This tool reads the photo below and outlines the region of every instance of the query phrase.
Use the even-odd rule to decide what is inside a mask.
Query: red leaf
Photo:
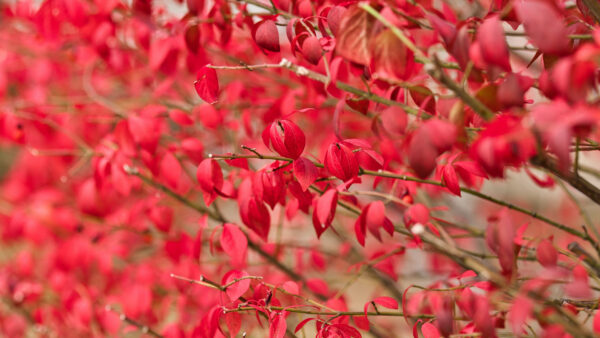
[[[373,302],[384,307],[391,309],[398,309],[399,306],[397,301],[394,299],[390,297],[378,297],[372,300],[372,302]]]
[[[195,138],[186,138],[181,141],[181,148],[189,158],[195,164],[196,164],[202,161],[204,148],[203,143],[199,139]]]
[[[325,168],[333,175],[343,181],[347,181],[357,176],[359,171],[359,166],[355,155],[352,150],[342,143],[335,142],[330,145],[326,153],[324,160]]]
[[[500,67],[506,71],[511,71],[511,67],[509,61],[509,52],[501,22],[498,17],[495,15],[488,18],[482,23],[477,32],[477,40],[481,49],[482,55],[486,63]]]
[[[345,11],[342,17],[336,40],[336,52],[348,60],[363,65],[368,65],[371,59],[368,46],[373,27],[375,20],[371,15],[357,6],[353,5]]]
[[[454,194],[458,196],[461,196],[461,192],[458,180],[458,177],[455,170],[452,165],[445,165],[442,170],[442,176],[444,183],[448,189],[449,190]]]
[[[264,20],[257,23],[255,27],[254,36],[255,41],[260,47],[269,51],[276,52],[280,52],[279,35],[278,30],[276,25],[273,20]]]
[[[459,279],[465,279],[475,277],[478,275],[472,270],[467,270],[458,277],[456,278]]]
[[[408,302],[408,297],[407,299],[408,291],[415,285],[410,285],[405,289],[403,293],[402,298],[401,305],[402,303],[402,313],[404,318],[407,325],[410,326],[409,322],[409,318],[408,316],[412,314],[408,312],[408,306],[407,308]]]
[[[421,126],[415,133],[410,143],[409,154],[410,165],[415,171],[420,178],[427,178],[436,167],[436,159],[439,154],[451,148],[456,139],[456,128],[451,123],[439,120],[432,119]]]
[[[197,79],[195,82],[195,87],[196,91],[202,100],[210,104],[215,104],[218,100],[219,87],[218,78],[215,70],[211,68],[205,66],[200,69],[197,75]]]
[[[354,316],[352,317],[353,319],[355,324],[358,328],[362,330],[367,331],[370,329],[370,323],[367,316]]]
[[[360,214],[355,223],[355,233],[357,240],[361,246],[365,246],[366,232],[365,218],[365,214],[364,212]]]
[[[411,206],[405,211],[404,216],[404,221],[406,226],[409,227],[412,225],[419,223],[425,225],[429,220],[430,216],[429,209],[424,205],[419,203]]]
[[[440,335],[439,331],[436,326],[430,323],[425,323],[421,326],[421,330],[424,338],[440,338],[441,335]]]
[[[149,216],[152,221],[155,225],[157,229],[163,232],[168,233],[172,225],[174,211],[170,207],[164,206],[154,206],[150,211]]]
[[[406,80],[412,75],[415,68],[413,53],[408,49],[404,43],[400,41],[390,29],[386,29],[375,36],[370,43],[370,48],[372,56],[370,63],[374,71],[374,76],[380,78],[395,80]]]
[[[321,295],[325,295],[326,296],[329,292],[329,290],[327,284],[323,280],[316,278],[310,278],[312,279],[307,279],[306,284],[309,289],[314,292]]]
[[[199,27],[198,25],[190,25],[186,30],[184,36],[186,45],[189,51],[194,54],[197,54],[199,50],[200,46],[200,36],[201,38]]]
[[[340,337],[349,338],[361,338],[362,336],[359,331],[352,327],[348,325],[339,323],[341,324],[334,324],[330,325],[330,332],[334,332],[336,331],[338,332]]]
[[[585,298],[590,297],[591,293],[589,282],[589,277],[585,268],[581,265],[577,265],[572,269],[573,280],[569,284],[565,285],[565,290],[568,296],[576,298]]]
[[[287,281],[283,283],[281,287],[287,292],[291,294],[298,295],[300,294],[300,289],[297,283],[292,281]]]
[[[294,333],[296,333],[302,329],[307,323],[313,320],[316,320],[316,318],[307,318],[303,320],[295,327]]]
[[[336,189],[330,189],[317,199],[315,203],[315,207],[313,213],[313,225],[318,237],[330,226],[334,216],[337,204],[338,197],[338,193]]]
[[[394,136],[402,135],[406,128],[408,122],[408,118],[406,112],[401,108],[396,106],[392,106],[382,111],[380,116],[383,127],[386,131]]]
[[[546,179],[543,180],[534,175],[531,171],[526,165],[525,167],[525,171],[530,178],[539,186],[543,188],[546,187],[553,187],[554,185],[554,180],[551,175],[546,175]]]
[[[242,279],[240,278],[248,276],[248,273],[242,270],[232,270],[223,277],[222,285],[225,285],[234,281],[239,280],[227,287],[225,291],[231,301],[233,302],[240,298],[249,288],[251,283],[251,279]]]
[[[302,53],[308,62],[313,63],[311,64],[317,65],[321,59],[322,53],[322,48],[320,42],[318,38],[314,36],[310,36],[305,39],[302,45]]]
[[[205,4],[205,0],[186,0],[187,7],[190,14],[194,14],[195,15],[199,13],[201,13],[204,8]]]
[[[594,332],[599,333],[600,333],[600,311],[596,311],[596,314],[594,315],[593,324],[593,328]]]
[[[218,162],[213,159],[209,158],[204,160],[199,164],[196,175],[199,184],[204,193],[205,201],[206,204],[209,205],[213,202],[216,197],[216,192],[221,190],[223,185],[223,176],[221,168]]]
[[[363,114],[363,115],[367,115],[369,107],[369,100],[362,99],[352,96],[354,97],[350,97],[346,98],[345,103],[351,108]],[[344,107],[339,107],[342,108]]]
[[[241,317],[239,313],[235,312],[227,312],[222,315],[225,319],[225,322],[229,332],[229,334],[231,338],[236,337],[238,333],[241,328]]]
[[[169,187],[176,190],[178,187],[180,178],[182,174],[182,170],[181,166],[179,162],[171,152],[167,152],[163,157],[160,163],[160,171],[161,177],[163,177]]]
[[[134,141],[138,144],[144,149],[153,154],[156,149],[160,135],[158,125],[155,119],[147,117],[143,117],[135,115],[130,115],[128,119],[128,126]]]
[[[514,336],[520,336],[524,333],[523,326],[531,315],[533,308],[533,302],[527,296],[519,295],[514,301],[508,314],[508,320],[511,325]]]
[[[270,321],[269,338],[282,338],[286,335],[287,324],[285,318],[285,311],[279,312],[272,312],[270,316]]]
[[[339,33],[342,20],[344,13],[348,10],[344,7],[340,6],[334,6],[333,5],[327,14],[327,22],[330,29],[333,35],[337,37]]]
[[[188,114],[183,111],[179,109],[174,109],[169,112],[169,117],[175,122],[180,125],[185,126],[189,126],[194,124],[194,122]]]
[[[303,191],[306,191],[311,184],[313,184],[318,177],[318,171],[317,167],[313,163],[313,162],[303,157],[300,157],[293,162],[294,175],[300,184]]]
[[[385,215],[385,204],[381,201],[375,201],[364,207],[355,224],[355,232],[359,243],[363,246],[365,245],[366,229],[367,229],[381,242],[380,229],[383,228],[392,236],[394,231],[393,225],[389,219]]]
[[[567,29],[564,22],[564,18],[549,2],[541,1],[520,1],[514,3],[517,16],[523,24],[526,33],[530,41],[544,53],[555,54],[561,54],[569,50],[570,46]]]
[[[267,147],[271,148],[282,156],[294,159],[297,159],[303,152],[305,145],[305,136],[302,130],[294,123],[288,120],[277,120],[266,127],[262,134],[263,141]]]
[[[240,201],[240,215],[243,223],[261,237],[264,241],[268,241],[268,237],[270,229],[270,214],[264,202],[254,197],[246,198]]]
[[[459,161],[461,162],[455,162],[451,164],[457,169],[473,175],[485,178],[488,178],[488,176],[479,165],[475,162]]]
[[[246,264],[247,248],[248,244],[246,236],[236,225],[227,223],[224,224],[220,239],[220,244],[223,249],[227,255],[231,258],[231,262],[234,267],[242,267]]]

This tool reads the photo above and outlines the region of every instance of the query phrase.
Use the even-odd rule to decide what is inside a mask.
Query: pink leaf
[[[223,277],[222,284],[225,285],[234,281],[237,281],[227,287],[225,291],[227,295],[232,302],[240,298],[249,288],[251,283],[251,279],[242,279],[240,278],[248,276],[248,273],[242,270],[232,270]]]
[[[248,241],[245,235],[236,225],[227,223],[224,224],[220,239],[220,244],[222,248],[225,252],[231,259],[232,265],[235,267],[241,267],[245,265],[246,261]]]
[[[436,326],[430,323],[426,323],[421,326],[421,330],[424,338],[440,338],[441,335],[440,335],[439,331]]]
[[[570,46],[567,29],[564,22],[564,18],[549,2],[541,1],[519,1],[514,4],[518,19],[522,22],[530,41],[544,53],[556,54],[560,54],[569,50]]]
[[[558,255],[557,251],[554,247],[551,241],[547,239],[543,239],[539,244],[537,248],[536,253],[537,258],[541,265],[547,268],[555,267],[557,265]]]
[[[512,330],[515,336],[521,336],[523,333],[523,326],[527,320],[530,316],[534,305],[532,301],[526,296],[520,295],[514,301],[509,312],[508,317],[509,323],[511,324]]]

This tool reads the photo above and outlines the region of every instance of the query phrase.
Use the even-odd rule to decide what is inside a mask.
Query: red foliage
[[[542,337],[592,337],[600,332],[600,317],[597,312],[600,271],[600,236],[591,204],[600,204],[597,163],[599,144],[600,5],[594,0],[561,1],[545,0],[399,1],[346,2],[325,0],[215,1],[22,0],[0,2],[0,298],[0,336],[121,336],[136,330],[157,337],[315,336],[324,338],[373,336],[424,337],[534,335]],[[494,189],[493,179],[507,189]]]

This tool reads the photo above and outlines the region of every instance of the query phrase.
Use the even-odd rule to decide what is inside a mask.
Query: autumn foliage
[[[0,336],[83,337],[119,336],[190,337],[507,337],[593,337],[600,333],[600,227],[597,215],[600,209],[600,130],[600,4],[595,0],[507,0],[423,1],[193,0],[15,0],[0,5]]]

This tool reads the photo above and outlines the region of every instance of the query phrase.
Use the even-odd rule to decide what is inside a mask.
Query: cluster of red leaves
[[[600,7],[592,1],[526,0],[476,0],[461,5],[440,1],[355,2],[292,0],[253,1],[191,0],[161,3],[148,0],[22,0],[0,5],[0,297],[0,333],[11,338],[39,332],[49,336],[115,336],[135,329],[159,337],[234,337],[250,331],[276,338],[304,331],[322,337],[361,337],[366,331],[375,336],[447,337],[456,334],[495,337],[501,332],[522,335],[531,322],[542,337],[592,336],[580,315],[597,307],[593,283],[599,276],[598,239],[579,226],[577,215],[541,209],[565,224],[517,206],[524,201],[502,201],[479,192],[485,181],[523,170],[540,188],[552,188],[558,178],[600,204],[600,191],[576,172],[582,150],[598,150],[600,34]],[[506,208],[487,209],[477,204],[466,213],[453,196],[471,195]],[[359,296],[346,290],[367,271],[377,288]],[[416,284],[412,274],[426,275],[426,287],[415,285],[399,291],[399,278]],[[541,180],[530,168],[547,170],[553,175]],[[594,315],[593,330],[600,333],[600,316]]]

